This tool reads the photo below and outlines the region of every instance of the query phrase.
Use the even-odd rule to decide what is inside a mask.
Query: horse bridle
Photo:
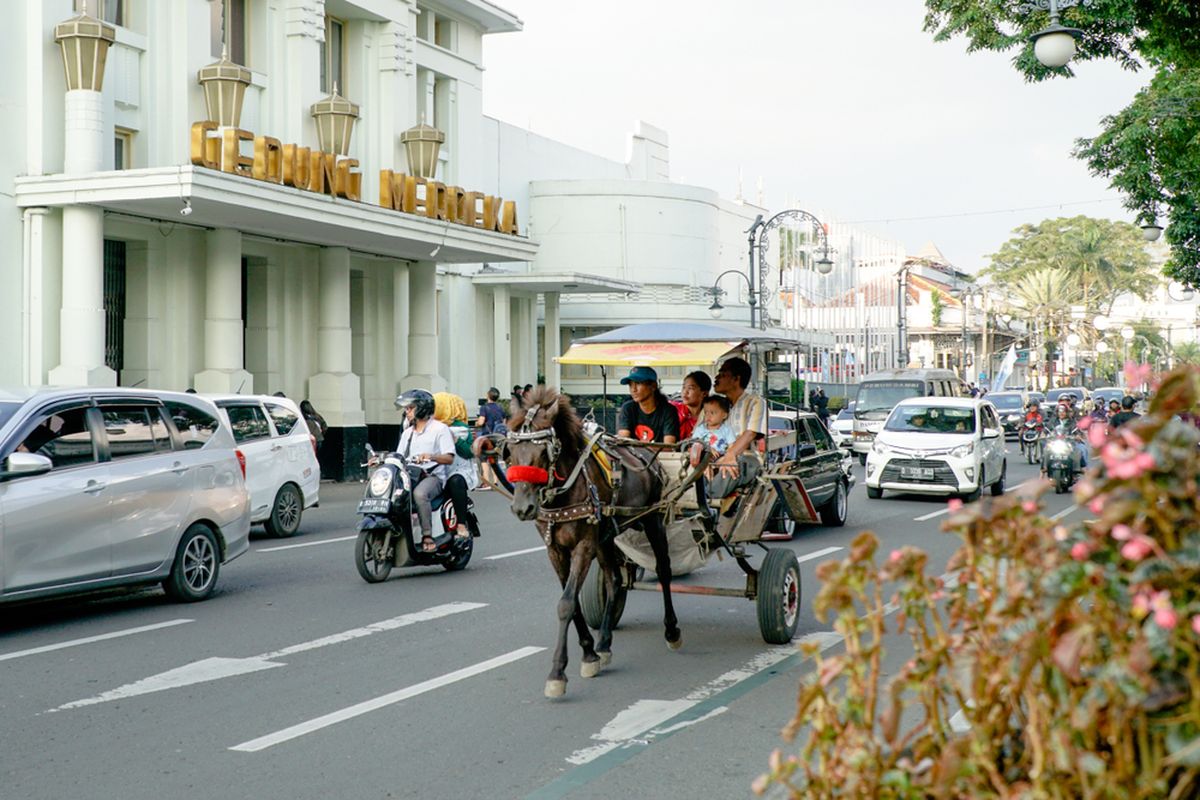
[[[555,465],[562,451],[561,443],[553,427],[534,431],[531,423],[542,406],[534,406],[528,410],[519,430],[509,432],[505,438],[507,443],[529,443],[540,444],[546,448],[548,463],[544,478],[537,467],[510,466],[508,478],[511,483],[525,482],[543,485],[538,491],[540,505],[546,506],[558,496],[571,488],[580,474],[594,445],[603,433],[599,429],[588,439],[575,466],[566,478],[559,476]],[[595,495],[595,488],[590,486],[589,493]],[[553,485],[555,479],[561,482],[557,487]],[[522,476],[522,470],[530,470]]]

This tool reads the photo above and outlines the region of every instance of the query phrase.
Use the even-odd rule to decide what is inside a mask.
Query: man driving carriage
[[[752,373],[750,364],[742,357],[734,357],[726,360],[718,370],[714,384],[714,390],[728,398],[732,406],[728,421],[737,437],[722,457],[715,462],[715,466],[727,473],[737,473],[738,458],[750,448],[757,439],[765,437],[767,432],[767,407],[761,396],[749,390]]]
[[[621,379],[621,384],[628,386],[631,399],[621,407],[618,425],[618,435],[622,437],[633,437],[642,441],[672,444],[678,441],[680,429],[678,413],[659,388],[657,371],[647,366],[635,366],[627,377]]]

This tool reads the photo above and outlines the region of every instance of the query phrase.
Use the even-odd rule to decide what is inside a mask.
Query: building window
[[[227,42],[229,59],[237,64],[246,65],[246,34],[247,0],[209,0],[210,7],[211,53],[213,57],[220,57]],[[228,19],[228,31],[224,30]]]
[[[115,130],[114,139],[114,170],[126,170],[133,168],[132,159],[132,145],[133,131],[117,127]]]
[[[124,27],[126,26],[126,0],[86,0],[88,14],[114,25]],[[85,0],[75,0],[75,12],[83,12]]]
[[[419,8],[419,14],[417,22],[417,38],[453,52],[457,52],[457,29],[454,20],[424,8]]]
[[[345,23],[341,20],[327,16],[325,24],[325,40],[320,46],[320,91],[327,94],[336,91],[345,97],[347,91],[344,77],[345,69]]]

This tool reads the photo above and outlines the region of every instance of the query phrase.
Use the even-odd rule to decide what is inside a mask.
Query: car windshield
[[[900,402],[906,399],[923,396],[924,392],[922,383],[917,381],[905,381],[901,382],[863,383],[858,392],[854,414],[858,418],[883,418]]]
[[[912,405],[895,408],[884,428],[889,431],[920,433],[973,433],[976,428],[974,407],[959,407]]]
[[[846,407],[841,410],[837,416],[836,420],[853,420],[855,404],[851,403]]]
[[[2,428],[21,406],[20,403],[4,402],[0,404],[0,428]]]
[[[1005,412],[1013,412],[1022,410],[1023,407],[1022,396],[1017,394],[990,394],[986,397],[994,404],[998,411]]]

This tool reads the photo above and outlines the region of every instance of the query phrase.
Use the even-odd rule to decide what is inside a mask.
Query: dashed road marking
[[[1061,511],[1054,514],[1049,517],[1052,521],[1057,521],[1065,517],[1079,509],[1078,504],[1072,504],[1072,505]]]
[[[257,548],[254,552],[261,553],[272,552],[302,548],[336,543],[355,539],[357,535],[351,535],[315,541],[261,548]]]
[[[533,553],[545,551],[545,546],[537,546],[539,547],[534,547],[485,557],[485,560],[496,560]]]
[[[812,560],[826,556],[844,549],[844,547],[838,546],[831,546],[820,550],[797,557],[797,561],[802,563],[807,561]]]
[[[123,637],[193,622],[193,619],[177,619],[169,621],[112,632],[24,650],[0,654],[0,661],[10,660],[37,654]]]
[[[373,711],[466,679],[514,662],[545,650],[541,647],[527,646],[459,670],[348,707],[233,746],[227,749],[243,752],[257,752]]]

